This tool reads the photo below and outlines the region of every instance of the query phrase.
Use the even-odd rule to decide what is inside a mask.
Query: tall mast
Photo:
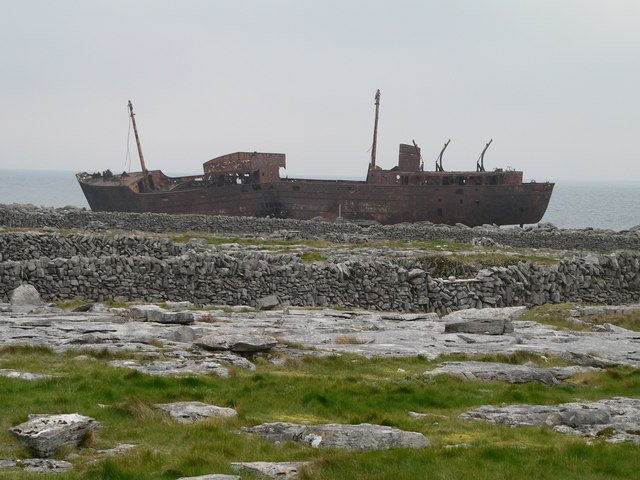
[[[137,145],[142,172],[146,174],[147,170],[145,164],[139,136],[137,129],[135,118],[131,101],[129,99],[128,103],[128,107],[130,112],[130,117],[132,121],[135,136]]]
[[[376,165],[376,157],[377,137],[377,133],[379,113],[380,98],[381,96],[380,90],[378,89],[375,95],[375,107],[376,105],[375,114],[373,140],[371,154],[371,159],[370,168],[374,168]]]

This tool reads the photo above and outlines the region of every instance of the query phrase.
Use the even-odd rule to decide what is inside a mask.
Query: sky
[[[640,0],[539,0],[345,1],[277,0],[267,1],[61,0],[0,0],[0,168],[84,171],[139,169],[133,136],[129,140],[131,166],[127,160],[128,100],[133,101],[147,167],[170,173],[201,173],[203,161],[238,150],[286,153],[288,177],[364,178],[369,163],[376,88],[382,91],[378,143],[378,164],[388,169],[397,164],[398,144],[416,141],[421,147],[426,169],[431,169],[445,140],[452,139],[443,161],[445,170],[472,170],[485,142],[494,139],[484,161],[488,169],[512,167],[524,171],[526,180],[636,180],[640,178]]]

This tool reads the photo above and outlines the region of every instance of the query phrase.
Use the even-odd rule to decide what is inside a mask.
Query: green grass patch
[[[554,326],[565,330],[588,331],[590,328],[571,321],[570,310],[575,308],[575,304],[566,303],[562,304],[548,304],[534,307],[524,312],[518,319],[524,321],[534,321],[543,324]]]
[[[573,321],[569,311],[577,307],[575,304],[564,303],[566,304],[548,304],[531,308],[526,311],[518,320],[535,321],[539,323],[555,326],[560,329],[580,331],[591,331],[594,325],[601,325],[607,323],[613,324],[626,329],[640,332],[640,313],[626,314],[611,313],[600,315],[589,315],[578,317],[578,321]]]
[[[313,251],[308,251],[298,256],[305,263],[309,263],[326,262],[327,258],[320,252],[316,250],[311,250]]]
[[[429,255],[418,257],[423,264],[425,269],[429,271],[432,276],[436,277],[445,278],[450,276],[463,277],[473,277],[480,269],[495,267],[506,267],[519,264],[521,262],[529,262],[546,265],[552,265],[557,263],[558,259],[550,256],[539,256],[507,254],[495,252],[441,255]]]
[[[630,314],[611,314],[588,316],[580,317],[581,320],[594,324],[600,324],[609,323],[626,329],[640,332],[640,312],[636,313]]]
[[[168,238],[177,243],[186,243],[193,239],[200,239],[205,240],[208,245],[217,245],[233,243],[242,245],[265,246],[287,246],[302,245],[319,248],[331,245],[330,242],[322,240],[306,240],[302,239],[290,240],[266,239],[259,238],[237,237],[226,237],[197,232],[189,232],[178,235],[170,235]]]
[[[352,355],[292,358],[277,367],[266,360],[257,360],[257,371],[234,370],[231,378],[200,376],[177,378],[152,377],[130,370],[109,367],[101,357],[76,360],[77,352],[59,353],[40,348],[6,347],[0,350],[0,367],[58,375],[52,379],[34,382],[2,378],[0,392],[0,459],[29,456],[8,432],[10,427],[25,420],[30,413],[79,413],[94,417],[104,425],[90,446],[104,450],[120,443],[137,443],[137,449],[114,458],[98,458],[92,449],[79,449],[73,472],[57,475],[55,479],[168,479],[212,473],[231,473],[229,462],[314,460],[313,471],[302,478],[326,479],[451,478],[560,478],[632,478],[640,467],[640,457],[631,445],[585,444],[583,439],[564,436],[541,428],[510,428],[457,418],[461,412],[485,404],[516,403],[554,404],[582,399],[593,400],[617,395],[640,396],[640,372],[630,368],[618,368],[594,374],[576,386],[512,385],[493,382],[468,382],[446,377],[428,378],[422,374],[441,361],[465,358],[453,355],[431,362],[422,357],[395,359],[368,359]],[[237,433],[239,428],[269,421],[368,423],[389,425],[425,434],[435,445],[429,449],[357,453],[314,449],[293,444],[273,445],[254,437]],[[237,408],[238,418],[209,420],[190,425],[175,424],[165,414],[152,408],[153,402],[200,401]],[[495,358],[517,363],[542,360],[524,352]],[[3,478],[41,478],[31,473],[2,471]],[[445,417],[408,418],[408,410],[437,414]],[[463,443],[469,448],[446,448]]]

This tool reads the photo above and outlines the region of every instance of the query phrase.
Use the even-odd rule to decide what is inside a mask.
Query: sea
[[[541,221],[551,223],[561,228],[587,228],[608,229],[618,231],[640,225],[640,181],[634,182],[580,181],[557,181],[546,213]],[[58,207],[71,206],[89,208],[73,172],[66,171],[0,170],[0,204],[8,204],[15,203],[49,207]]]

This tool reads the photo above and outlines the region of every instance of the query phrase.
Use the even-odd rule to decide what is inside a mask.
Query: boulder
[[[500,335],[514,332],[512,321],[526,311],[526,307],[506,307],[504,308],[468,309],[454,312],[444,317],[445,327],[445,333],[466,333],[477,334]]]
[[[258,299],[257,304],[258,308],[262,310],[269,310],[276,307],[281,303],[276,295],[267,295],[269,296],[262,297]]]
[[[214,351],[221,351],[228,350],[236,352],[256,352],[269,350],[276,346],[277,342],[275,338],[269,336],[255,335],[231,334],[225,335],[211,334],[202,337],[195,341],[194,345],[204,349]]]
[[[334,448],[359,451],[381,450],[395,448],[421,448],[429,446],[430,442],[421,433],[405,431],[392,427],[362,423],[358,425],[342,424],[305,425],[280,422],[263,424],[253,427],[243,428],[242,431],[261,436],[271,443],[279,443],[290,441],[310,445],[315,448],[320,447]]]
[[[173,402],[175,403],[154,404],[155,408],[168,412],[169,414],[176,422],[185,424],[211,417],[228,417],[237,416],[237,411],[231,408],[221,407],[200,402]]]
[[[92,418],[75,413],[73,414],[45,415],[31,415],[28,421],[9,429],[26,447],[40,457],[50,457],[62,446],[77,447],[86,437],[99,429],[101,425]]]
[[[29,313],[43,306],[43,303],[39,294],[35,287],[29,284],[24,284],[19,286],[10,293],[10,307],[12,312],[17,313]]]
[[[303,467],[310,465],[310,462],[238,462],[234,463],[231,463],[231,467],[234,471],[252,473],[262,475],[272,478],[290,480],[296,479]]]
[[[591,371],[599,371],[599,369],[588,367],[573,366],[567,367],[542,368],[534,365],[517,365],[493,362],[461,361],[459,362],[444,362],[434,369],[423,374],[427,376],[447,375],[471,381],[483,380],[488,381],[501,381],[509,383],[517,383],[538,382],[548,385],[556,384],[568,378],[577,373]]]

